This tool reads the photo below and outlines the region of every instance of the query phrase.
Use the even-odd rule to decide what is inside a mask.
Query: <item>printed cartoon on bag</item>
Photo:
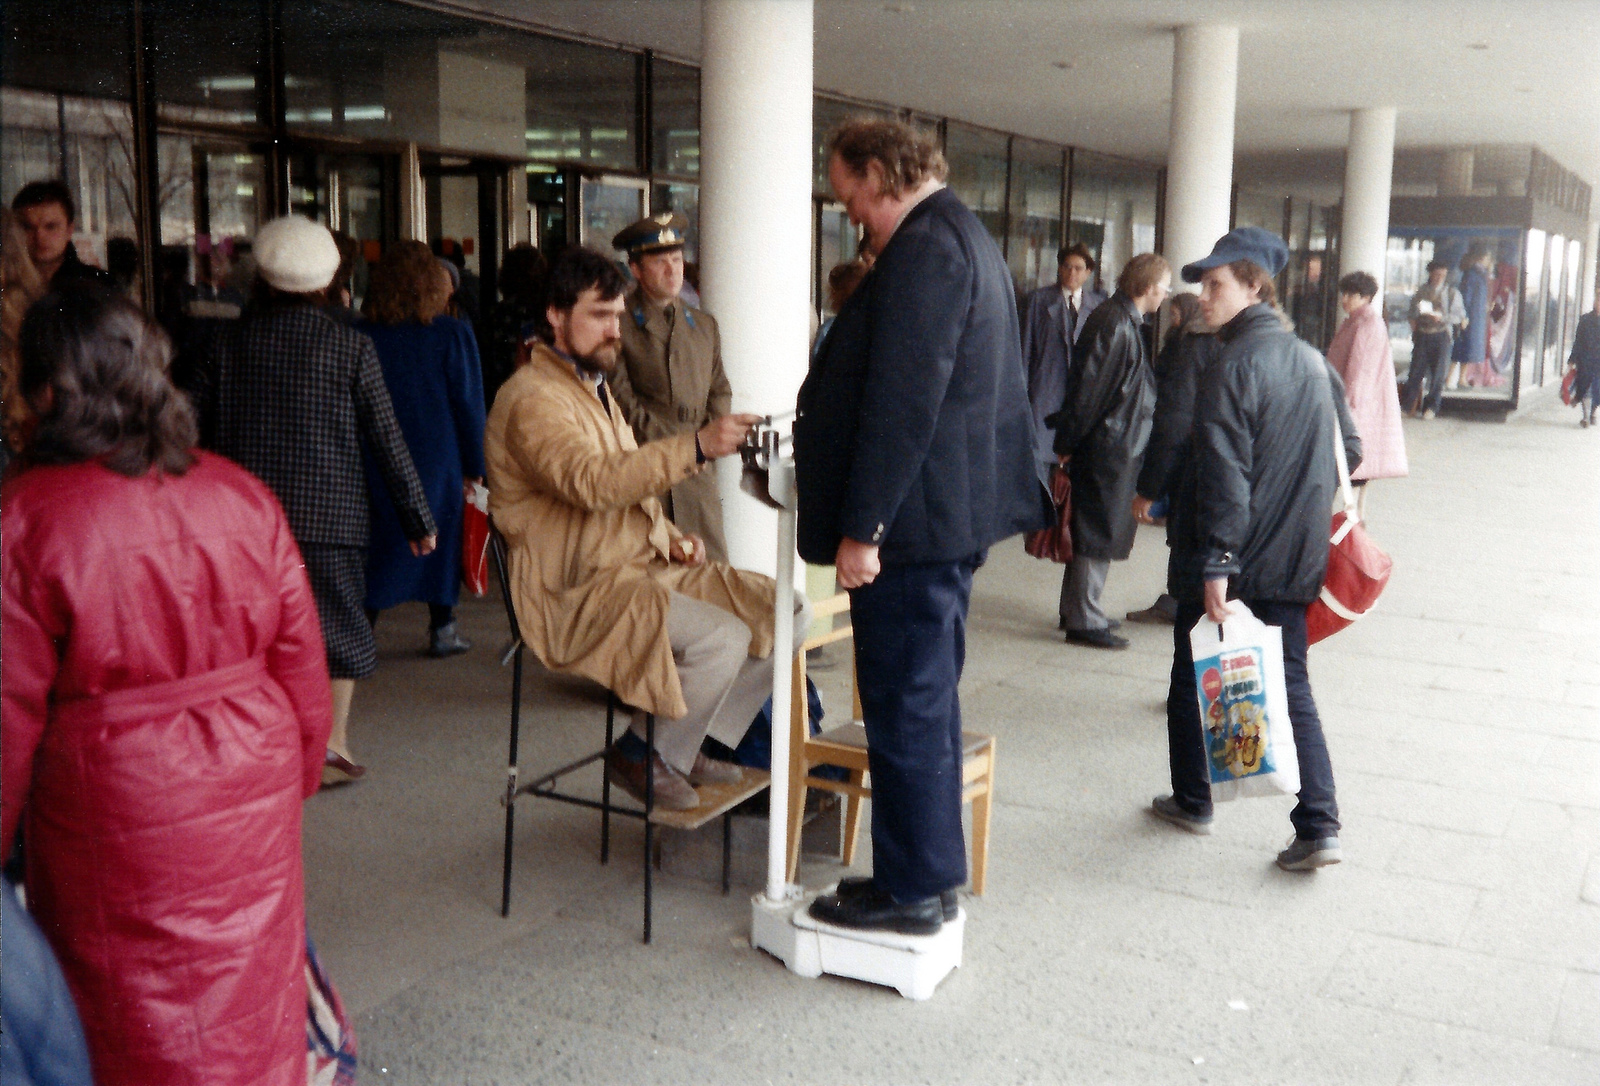
[[[1263,678],[1261,653],[1253,648],[1226,652],[1216,658],[1216,664],[1205,668],[1200,677],[1206,741],[1213,783],[1274,772],[1267,733],[1265,682]]]

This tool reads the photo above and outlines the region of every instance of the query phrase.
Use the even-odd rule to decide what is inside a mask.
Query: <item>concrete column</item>
[[[1164,254],[1176,269],[1209,253],[1217,239],[1229,230],[1237,82],[1239,30],[1232,26],[1186,26],[1176,30],[1166,196]]]
[[[1373,275],[1379,283],[1379,298],[1383,298],[1393,168],[1396,111],[1392,106],[1352,110],[1345,174],[1339,270],[1343,274],[1361,270]]]
[[[810,324],[813,50],[813,0],[703,0],[700,218],[701,288],[706,308],[719,321],[724,366],[733,389],[733,411],[766,414],[792,413],[808,364]],[[727,540],[732,565],[772,574],[775,569],[778,524],[772,511],[738,489],[740,465],[733,456],[718,463]]]

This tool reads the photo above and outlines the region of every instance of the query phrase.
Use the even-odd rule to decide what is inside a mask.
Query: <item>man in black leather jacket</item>
[[[1221,351],[1198,378],[1192,442],[1196,459],[1192,535],[1173,539],[1172,569],[1183,581],[1172,586],[1179,603],[1168,713],[1169,751],[1174,792],[1152,801],[1155,815],[1193,833],[1210,833],[1212,818],[1208,768],[1188,634],[1203,616],[1220,624],[1231,611],[1230,598],[1243,601],[1262,622],[1281,627],[1289,707],[1301,777],[1299,802],[1290,815],[1297,836],[1276,860],[1285,870],[1306,871],[1340,861],[1339,822],[1331,764],[1306,669],[1306,607],[1318,596],[1325,576],[1332,501],[1336,480],[1333,445],[1336,420],[1351,464],[1360,463],[1360,442],[1345,404],[1343,384],[1317,352],[1292,334],[1273,305],[1273,278],[1288,260],[1283,240],[1260,228],[1244,227],[1221,238],[1210,256],[1183,268],[1184,280],[1204,283],[1200,305],[1208,322],[1217,327]]]
[[[1048,497],[1038,476],[1011,280],[1000,252],[977,218],[942,183],[945,162],[934,145],[899,121],[847,121],[831,142],[830,182],[853,221],[865,225],[877,262],[839,314],[801,390],[795,436],[799,552],[807,561],[835,565],[840,586],[850,591],[858,678],[872,780],[873,878],[848,881],[812,905],[812,916],[842,926],[928,935],[957,914],[953,891],[967,880],[961,813],[962,748],[958,685],[964,654],[964,630],[973,572],[998,540],[1048,523]]]
[[[1171,270],[1165,259],[1151,252],[1131,259],[1120,274],[1115,295],[1090,313],[1077,349],[1078,359],[1068,372],[1063,406],[1045,421],[1056,430],[1054,449],[1071,479],[1071,526],[1073,557],[1065,569],[1059,603],[1060,624],[1067,641],[1104,649],[1125,649],[1129,642],[1115,633],[1099,602],[1111,561],[1129,558],[1136,530],[1131,504],[1156,402],[1156,384],[1143,332],[1145,318],[1160,308],[1171,286]]]

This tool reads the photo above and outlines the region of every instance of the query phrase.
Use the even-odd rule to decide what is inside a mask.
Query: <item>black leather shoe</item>
[[[1109,630],[1115,630],[1121,627],[1123,623],[1122,619],[1111,618],[1107,618]],[[1066,620],[1063,618],[1058,620],[1058,631],[1067,632]]]
[[[1127,648],[1130,642],[1125,638],[1111,632],[1109,628],[1087,630],[1068,630],[1065,635],[1065,639],[1068,643],[1079,644],[1102,649],[1118,650]]]
[[[889,931],[909,935],[933,935],[942,928],[943,912],[940,899],[937,895],[910,903],[896,903],[891,896],[875,886],[861,893],[844,896],[837,894],[821,896],[813,901],[808,911],[813,918],[835,926],[863,930]]]
[[[840,897],[857,896],[873,888],[873,880],[869,877],[852,876],[840,880],[835,890],[835,894]],[[947,890],[938,894],[944,922],[957,920],[959,913],[957,890]]]

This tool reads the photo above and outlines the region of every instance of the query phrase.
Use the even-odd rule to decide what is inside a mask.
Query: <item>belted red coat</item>
[[[316,789],[331,718],[330,689],[317,615],[299,553],[280,506],[263,484],[221,457],[203,453],[185,474],[126,478],[95,462],[24,470],[0,490],[0,626],[3,837],[7,852],[23,824],[29,906],[58,956],[82,1018],[99,1086],[305,1083],[307,1001],[300,805]]]

